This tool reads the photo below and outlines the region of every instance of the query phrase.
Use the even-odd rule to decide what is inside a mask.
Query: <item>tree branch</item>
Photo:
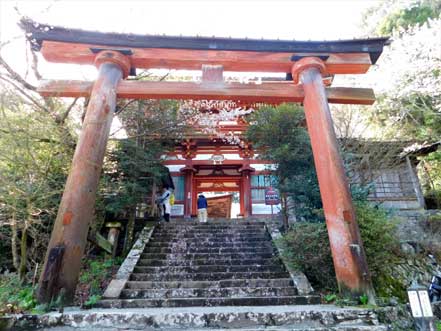
[[[52,113],[47,109],[47,108],[42,105],[36,100],[21,88],[14,82],[9,79],[5,78],[0,75],[0,79],[8,83],[14,87],[16,89],[23,95],[27,98],[36,106],[42,110],[50,114]]]
[[[24,79],[15,71],[11,68],[3,58],[0,54],[0,66],[2,66],[9,74],[11,78],[19,83],[29,90],[36,91],[37,88],[31,84],[29,83]]]
[[[68,107],[65,112],[56,116],[55,121],[58,124],[63,124],[66,119],[68,116],[70,112],[76,104],[79,98],[78,97],[73,100],[73,101]]]

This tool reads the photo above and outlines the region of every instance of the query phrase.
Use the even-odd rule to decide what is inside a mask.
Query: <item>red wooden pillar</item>
[[[243,204],[243,212],[241,211],[243,215],[243,217],[248,217],[252,215],[252,211],[251,190],[251,172],[255,170],[254,169],[250,167],[248,166],[250,165],[246,165],[239,169],[239,173],[240,171],[242,175],[242,190],[241,195],[243,195],[243,201],[242,198]]]
[[[184,218],[191,218],[192,211],[193,189],[193,181],[194,173],[196,170],[192,167],[187,165],[187,166],[180,170],[185,174],[184,193]]]
[[[322,76],[326,71],[326,66],[323,61],[317,58],[311,57],[302,59],[294,64],[292,71],[293,77],[295,83],[299,81],[302,83],[305,96],[304,101],[305,114],[313,152],[315,164],[326,221],[338,285],[342,293],[358,296],[365,293],[374,301],[374,295],[363,246],[356,220],[350,192],[333,125]]]
[[[116,88],[120,80],[128,75],[130,67],[130,60],[119,52],[111,51],[102,51],[96,55],[95,64],[99,69],[98,77],[94,84],[80,136],[76,148],[71,167],[50,240],[42,273],[39,282],[38,298],[40,302],[49,302],[60,294],[65,302],[70,303],[73,299],[86,243],[89,225],[94,216],[96,193],[102,167],[107,142],[116,104]]]

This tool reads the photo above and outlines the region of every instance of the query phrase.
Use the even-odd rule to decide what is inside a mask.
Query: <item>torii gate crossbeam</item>
[[[328,102],[370,104],[374,102],[373,92],[368,89],[326,88],[323,81],[336,74],[363,74],[378,59],[389,38],[340,41],[313,42],[210,38],[126,35],[59,28],[23,20],[21,24],[34,48],[40,51],[48,61],[81,64],[95,64],[100,69],[96,82],[44,82],[38,89],[45,96],[82,96],[90,94],[91,98],[52,234],[39,284],[39,301],[49,301],[63,289],[67,301],[72,300],[80,268],[80,263],[84,250],[89,223],[93,216],[96,191],[117,96],[136,98],[205,98],[236,99],[252,102],[265,102],[278,103],[286,101],[303,102],[310,136],[338,284],[342,292],[357,296],[361,294],[374,295],[342,160],[339,153]],[[292,74],[293,83],[266,84],[242,86],[220,82],[209,82],[195,85],[191,83],[149,82],[137,82],[121,81],[135,68],[199,69],[206,64],[220,66],[225,70],[240,71],[278,72]],[[60,269],[54,280],[50,278],[53,265],[59,265]],[[62,252],[57,259],[57,252]]]

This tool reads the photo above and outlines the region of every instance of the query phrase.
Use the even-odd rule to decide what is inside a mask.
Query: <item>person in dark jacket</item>
[[[198,213],[198,218],[199,222],[207,222],[207,206],[208,208],[207,200],[203,194],[200,194],[197,201]]]

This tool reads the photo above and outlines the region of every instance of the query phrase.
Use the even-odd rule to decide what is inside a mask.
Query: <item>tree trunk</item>
[[[283,222],[284,230],[287,231],[289,227],[288,218],[288,210],[287,199],[287,195],[284,191],[281,195],[282,201],[282,208]]]
[[[159,213],[156,202],[157,186],[155,181],[153,181],[152,188],[151,201],[150,217],[158,216]]]
[[[18,258],[17,247],[17,240],[18,238],[17,227],[16,212],[14,211],[12,215],[11,226],[11,250],[13,261],[13,265],[16,270],[19,270],[20,266],[19,257]]]
[[[136,217],[136,207],[132,208],[131,207],[128,217],[128,221],[126,231],[126,235],[124,245],[124,254],[127,254],[130,250],[132,246],[134,234],[135,221]]]
[[[25,281],[26,272],[27,268],[26,269],[27,251],[27,223],[23,228],[21,236],[20,253],[20,260],[19,273],[20,281],[23,282]]]

